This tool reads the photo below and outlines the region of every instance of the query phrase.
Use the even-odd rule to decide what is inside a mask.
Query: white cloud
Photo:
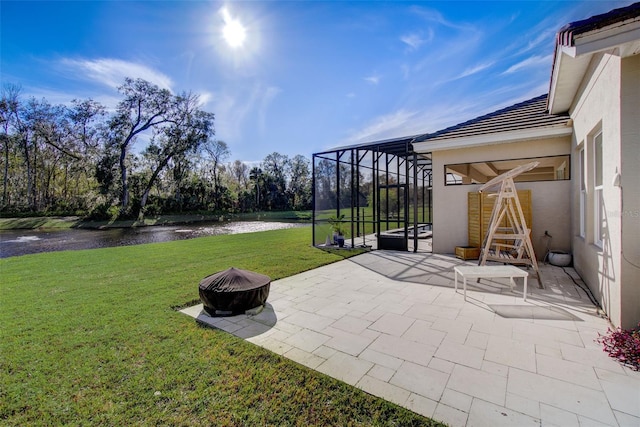
[[[418,6],[413,6],[411,9],[413,12],[420,16],[427,21],[450,27],[456,26],[450,22],[448,22],[438,10],[426,7]]]
[[[466,120],[470,117],[475,117],[478,105],[465,103],[462,99],[449,104],[439,103],[426,109],[410,111],[406,109],[402,109],[377,117],[372,120],[360,130],[355,131],[339,145],[348,145],[389,139],[423,134],[433,132]]]
[[[516,97],[509,97],[510,92],[519,92],[522,88],[511,88],[507,90],[503,88],[495,93],[489,92],[477,98],[471,99],[455,97],[432,104],[423,109],[411,110],[404,108],[377,117],[365,124],[361,129],[352,131],[350,135],[337,145],[348,145],[424,134],[438,131],[448,127],[503,108],[544,93],[543,87],[538,86]]]
[[[232,144],[237,141],[242,139],[247,129],[259,129],[261,133],[266,131],[267,125],[267,115],[270,105],[281,91],[279,87],[256,84],[250,87],[238,90],[230,88],[218,93],[208,93],[207,104],[215,114],[216,120],[216,133],[220,139]]]
[[[439,73],[431,78],[434,79],[431,83],[432,87],[440,86],[478,73],[491,67],[495,64],[495,61],[488,61],[467,67],[462,73],[458,74],[453,74],[458,71],[452,66],[447,67],[443,66],[438,69]],[[443,78],[439,80],[436,80],[436,76]]]
[[[411,9],[414,13],[421,17],[428,22],[433,22],[440,25],[457,30],[467,31],[471,30],[475,32],[477,29],[472,25],[464,23],[455,23],[448,20],[437,10],[426,7],[420,6],[413,6]]]
[[[134,79],[140,78],[150,82],[164,89],[170,89],[173,83],[170,77],[145,65],[118,59],[103,58],[94,60],[86,59],[64,59],[60,62],[65,66],[74,69],[78,74],[83,75],[94,81],[104,84],[113,88],[117,88],[123,84],[126,76]]]
[[[214,95],[210,92],[203,92],[199,94],[199,104],[200,106],[204,106],[208,104],[212,99]]]
[[[472,26],[462,26],[456,28],[453,34],[439,40],[434,44],[433,48],[425,52],[426,56],[414,64],[412,68],[413,72],[421,72],[424,70],[432,70],[436,67],[439,72],[443,65],[452,64],[456,64],[462,61],[466,61],[470,58],[477,57],[478,51],[482,48],[481,44],[485,37],[484,33],[478,29]],[[448,78],[457,73],[457,71],[454,71],[445,73]],[[437,67],[433,66],[438,63]]]
[[[551,15],[534,25],[518,32],[519,35],[503,50],[504,54],[523,55],[529,52],[548,52],[552,50],[556,31],[560,28],[567,22],[566,18],[555,15]]]
[[[403,127],[415,117],[417,113],[401,109],[397,111],[381,116],[375,118],[367,125],[363,129],[353,132],[351,136],[347,138],[347,144],[359,143],[398,137],[405,135]]]
[[[536,55],[528,58],[520,62],[513,65],[506,70],[503,74],[510,74],[526,68],[535,67],[543,65],[550,66],[553,57],[550,53],[549,55],[543,56]]]
[[[60,104],[70,106],[72,100],[76,99],[80,100],[91,99],[105,106],[108,112],[114,111],[121,98],[115,95],[107,94],[103,92],[92,92],[84,88],[79,91],[71,89],[62,90],[28,85],[23,88],[23,94],[25,98],[33,97],[37,99],[44,98],[53,105],[58,105]]]
[[[408,46],[410,51],[416,50],[420,48],[423,44],[428,43],[433,39],[434,35],[433,30],[429,29],[426,37],[423,32],[417,33],[408,34],[400,37],[400,40]]]
[[[494,60],[489,62],[481,63],[468,68],[460,74],[457,78],[461,78],[469,76],[475,74],[484,70],[490,67],[494,64]]]
[[[555,30],[553,29],[548,29],[545,31],[541,31],[535,35],[534,33],[534,38],[529,40],[525,49],[528,51],[538,47],[538,46],[548,44],[552,40],[554,40]]]
[[[237,97],[229,93],[223,92],[221,93],[213,93],[209,102],[215,114],[216,119],[215,124],[217,137],[223,139],[229,142],[241,138],[243,124],[250,109],[248,104],[242,104],[238,101]]]
[[[372,76],[365,77],[364,80],[371,84],[375,85],[379,84],[380,80],[380,76],[376,75],[370,75]]]

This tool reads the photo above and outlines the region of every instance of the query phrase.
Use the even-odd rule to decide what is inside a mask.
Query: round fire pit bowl
[[[271,280],[268,276],[246,270],[231,268],[208,276],[201,280],[199,286],[199,294],[205,310],[210,316],[225,316],[245,313],[249,310],[259,312],[264,305],[269,293]]]

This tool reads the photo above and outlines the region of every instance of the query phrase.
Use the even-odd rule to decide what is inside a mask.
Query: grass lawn
[[[348,425],[432,425],[436,423],[223,332],[198,326],[193,319],[176,311],[175,307],[188,305],[198,298],[198,282],[207,275],[234,266],[269,275],[274,280],[341,259],[345,252],[330,253],[309,247],[309,229],[289,229],[257,233],[210,237],[164,243],[80,251],[57,252],[0,259],[0,424],[9,425]]]

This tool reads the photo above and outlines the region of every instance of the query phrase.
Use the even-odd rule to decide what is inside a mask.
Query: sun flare
[[[223,8],[221,11],[223,18],[224,22],[224,26],[222,30],[222,34],[228,45],[233,48],[237,48],[242,46],[246,38],[246,30],[244,26],[236,19],[232,18],[227,9]]]

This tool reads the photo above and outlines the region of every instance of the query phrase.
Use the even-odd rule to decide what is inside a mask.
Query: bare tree
[[[223,162],[229,157],[230,153],[228,146],[225,142],[221,140],[210,139],[202,145],[202,149],[204,160],[208,167],[211,173],[213,180],[214,203],[218,203],[220,189],[221,185],[220,182],[220,168],[223,166]]]
[[[248,190],[249,172],[249,168],[246,163],[239,160],[236,160],[228,166],[229,174],[231,179],[235,184],[239,192],[242,190]]]

